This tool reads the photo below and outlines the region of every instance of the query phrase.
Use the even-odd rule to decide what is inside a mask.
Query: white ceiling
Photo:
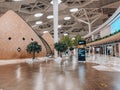
[[[120,0],[62,0],[62,2],[63,3],[59,4],[59,25],[63,26],[60,28],[59,29],[59,34],[60,38],[65,33],[67,33],[72,37],[79,33],[80,34],[83,36],[88,33],[88,25],[80,21],[80,20],[84,20],[86,22],[91,23],[92,29],[93,30],[106,21],[115,11],[118,8],[120,4]],[[52,36],[54,34],[53,31],[53,19],[47,19],[47,16],[53,14],[53,6],[54,5],[50,4],[51,0],[25,0],[21,1],[5,0],[0,0],[0,15],[3,15],[6,11],[11,10],[13,10],[21,16],[37,33],[41,35],[43,32],[44,31],[48,30]],[[74,13],[70,12],[70,8],[71,10],[73,8],[78,8],[78,11]],[[37,13],[43,13],[43,16],[39,17],[36,17],[33,15]],[[42,21],[43,23],[39,25],[35,25],[36,21]],[[69,20],[64,20],[64,16],[65,17],[68,16],[72,18]]]

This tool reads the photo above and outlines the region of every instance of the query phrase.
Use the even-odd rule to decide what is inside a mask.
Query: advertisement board
[[[85,49],[86,41],[82,40],[81,39],[78,43],[78,61],[85,61],[86,60]]]

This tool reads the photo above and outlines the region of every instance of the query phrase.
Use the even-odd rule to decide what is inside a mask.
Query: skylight
[[[33,15],[36,17],[40,17],[44,14],[42,13],[37,13]]]
[[[70,9],[70,12],[77,12],[78,10],[78,8],[74,8]]]
[[[64,20],[70,20],[72,18],[70,17],[64,17]]]

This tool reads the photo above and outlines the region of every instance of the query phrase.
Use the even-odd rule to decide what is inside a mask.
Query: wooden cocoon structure
[[[6,59],[23,58],[27,58],[32,57],[30,53],[29,55],[26,50],[27,45],[31,42],[33,41],[37,41],[42,47],[42,51],[41,52],[36,54],[36,56],[40,56],[41,57],[46,55],[46,50],[43,44],[37,35],[29,26],[23,19],[14,12],[10,10],[11,11],[6,12],[1,18],[0,16],[0,59]]]
[[[48,33],[45,33],[42,35],[43,39],[47,42],[50,47],[52,51],[53,54],[54,50],[54,40],[51,35],[47,32]]]

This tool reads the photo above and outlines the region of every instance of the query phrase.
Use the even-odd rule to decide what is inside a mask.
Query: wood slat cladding
[[[104,39],[93,42],[92,43],[88,43],[87,46],[93,45],[97,45],[102,44],[109,43],[120,40],[120,33],[118,33],[114,35]]]
[[[0,59],[7,59],[22,58],[27,58],[32,56],[26,52],[26,48],[29,43],[33,41],[37,41],[42,47],[42,51],[38,54],[35,55],[38,56],[45,56],[46,54],[46,50],[43,44],[39,38],[31,28],[26,24],[24,20],[19,17],[16,13],[10,10],[11,11],[6,12],[0,19]],[[18,51],[18,48],[20,48],[20,51]]]

